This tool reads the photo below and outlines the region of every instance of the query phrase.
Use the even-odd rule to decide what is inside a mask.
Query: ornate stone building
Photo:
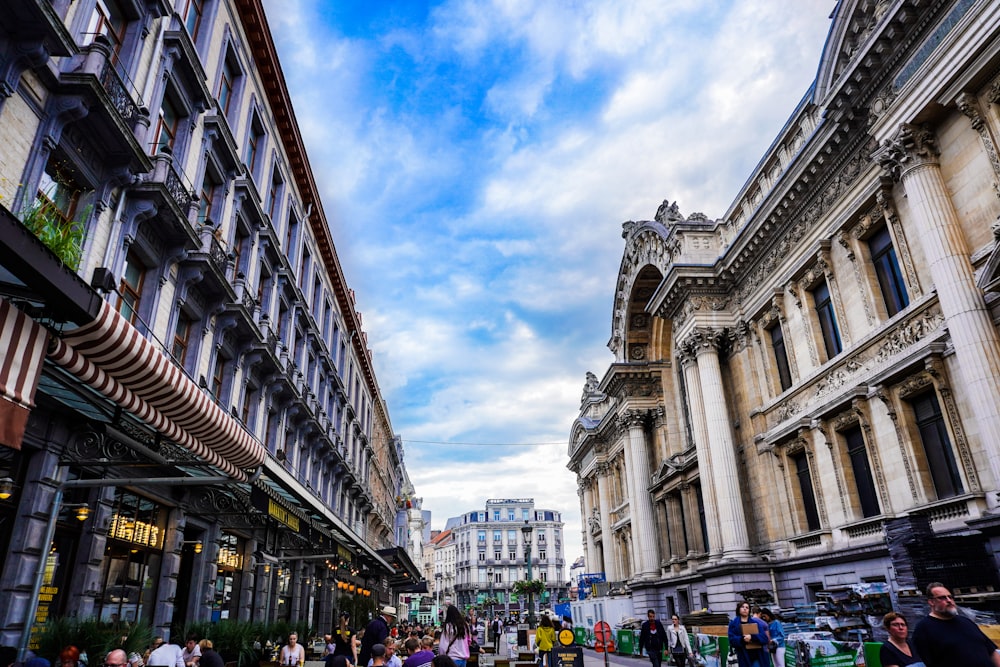
[[[149,622],[158,636],[196,620],[285,620],[330,628],[339,605],[372,608],[421,576],[396,538],[397,504],[406,478],[402,449],[379,389],[361,319],[340,263],[260,0],[8,0],[0,17],[0,444],[0,643],[24,647],[32,622],[62,615]],[[38,238],[61,239],[58,256]]]
[[[1000,4],[986,0],[840,0],[816,80],[722,218],[682,214],[676,204],[664,202],[652,220],[623,223],[625,248],[617,283],[609,346],[616,359],[601,379],[588,374],[579,417],[570,431],[570,468],[578,475],[587,568],[629,585],[637,609],[729,609],[741,590],[766,589],[784,606],[811,600],[819,590],[860,581],[886,581],[894,591],[923,584],[932,570],[956,587],[995,582],[1000,482],[1000,347],[996,293],[1000,278],[997,219],[1000,206]]]

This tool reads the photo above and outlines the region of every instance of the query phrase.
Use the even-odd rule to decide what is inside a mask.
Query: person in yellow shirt
[[[542,615],[535,636],[539,659],[538,662],[539,667],[551,667],[551,653],[555,640],[555,629],[549,616],[547,615]]]

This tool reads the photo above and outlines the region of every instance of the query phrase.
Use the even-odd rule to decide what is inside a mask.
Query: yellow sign
[[[571,629],[564,628],[559,631],[558,636],[559,643],[563,646],[570,646],[574,644],[575,638],[574,633]]]
[[[109,537],[128,542],[156,548],[162,548],[163,531],[158,526],[115,514],[112,518],[108,533]]]
[[[271,517],[282,523],[295,531],[299,531],[299,518],[276,503],[273,499],[269,499],[268,506],[268,512]]]

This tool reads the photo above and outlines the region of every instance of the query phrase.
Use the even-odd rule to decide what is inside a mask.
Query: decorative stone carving
[[[930,164],[937,165],[940,152],[935,134],[929,127],[903,123],[892,138],[886,139],[878,149],[872,154],[872,158],[896,181],[900,180],[904,172],[917,167]]]
[[[979,134],[984,150],[990,161],[991,166],[996,177],[992,184],[995,194],[1000,198],[1000,158],[997,153],[996,138],[991,131],[978,102],[975,96],[968,93],[962,93],[956,100],[956,106],[970,119],[973,129]],[[1000,76],[994,82],[995,86],[1000,80]]]

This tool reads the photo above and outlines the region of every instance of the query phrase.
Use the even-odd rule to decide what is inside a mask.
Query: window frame
[[[844,446],[843,451],[847,458],[855,489],[857,502],[856,506],[863,518],[879,517],[882,513],[882,503],[875,480],[875,472],[865,435],[861,424],[856,422],[838,431]]]
[[[910,302],[907,286],[902,273],[894,243],[888,225],[884,224],[878,227],[866,240],[869,256],[887,315],[891,317],[907,308]]]
[[[808,290],[813,301],[813,307],[819,328],[820,338],[823,343],[827,361],[831,360],[843,352],[843,344],[839,326],[836,315],[832,292],[826,277],[819,280]]]

